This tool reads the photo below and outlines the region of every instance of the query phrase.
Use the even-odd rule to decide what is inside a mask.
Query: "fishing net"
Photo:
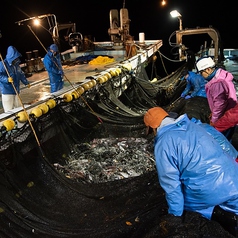
[[[164,193],[159,184],[153,156],[153,135],[145,136],[145,127],[143,121],[143,116],[146,110],[153,106],[159,105],[179,114],[188,112],[189,117],[197,117],[205,121],[209,111],[205,99],[184,100],[180,99],[172,103],[181,93],[184,87],[184,83],[178,79],[179,71],[166,79],[153,83],[147,80],[142,80],[143,69],[139,75],[130,75],[129,83],[126,88],[120,78],[117,88],[113,82],[109,82],[89,90],[79,98],[69,102],[58,100],[56,106],[47,113],[38,118],[30,118],[41,145],[39,145],[28,123],[10,132],[2,131],[0,143],[0,234],[0,238],[17,237],[27,238],[36,237],[46,238],[61,237],[76,237],[99,238],[136,237],[232,237],[218,223],[206,220],[196,213],[186,213],[181,217],[175,217],[167,214],[167,205]]]

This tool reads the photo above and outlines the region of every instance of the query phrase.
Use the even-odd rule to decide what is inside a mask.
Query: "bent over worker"
[[[57,91],[62,89],[64,84],[63,79],[64,74],[63,71],[60,56],[59,52],[58,47],[56,44],[52,44],[48,49],[48,50],[43,60],[44,65],[46,70],[47,70],[50,82],[51,90],[50,92],[52,93],[57,92]]]
[[[212,134],[212,130],[208,131],[200,125],[193,122],[184,114],[175,119],[171,118],[166,111],[159,107],[155,107],[148,110],[144,116],[144,121],[145,125],[152,128],[156,134],[154,148],[154,152],[160,185],[164,189],[168,206],[168,213],[178,216],[182,216],[185,211],[191,211],[200,213],[205,218],[217,221],[227,230],[233,235],[237,235],[238,207],[238,163],[235,161],[237,156],[237,152],[233,147],[230,151],[228,147],[225,151]],[[232,147],[228,142],[226,145]],[[221,133],[215,130],[217,133]]]
[[[188,99],[192,97],[198,96],[202,97],[206,97],[205,87],[206,81],[203,76],[194,72],[185,70],[182,74],[187,83],[185,88],[181,95],[182,98]]]

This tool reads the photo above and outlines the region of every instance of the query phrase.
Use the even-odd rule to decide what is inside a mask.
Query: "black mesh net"
[[[2,132],[0,144],[0,237],[20,237],[24,238],[33,237],[91,237],[95,238],[140,237],[232,237],[219,224],[205,219],[196,213],[185,213],[183,217],[175,217],[167,214],[167,205],[163,190],[159,185],[153,157],[153,140],[151,136],[146,137],[143,116],[146,110],[153,106],[160,105],[171,111],[181,114],[186,112],[191,117],[196,117],[206,122],[209,111],[205,100],[199,98],[192,100],[176,100],[185,86],[175,74],[163,81],[152,83],[132,76],[127,89],[123,91],[120,85],[116,90],[114,85],[110,82],[88,91],[80,98],[67,103],[59,99],[55,108],[38,118],[30,118],[40,144],[38,144],[32,129],[26,121],[24,126],[9,132]],[[124,92],[118,97],[115,91],[120,89]]]

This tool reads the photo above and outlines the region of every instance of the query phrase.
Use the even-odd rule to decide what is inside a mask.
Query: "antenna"
[[[123,2],[123,8],[125,8],[125,0]]]

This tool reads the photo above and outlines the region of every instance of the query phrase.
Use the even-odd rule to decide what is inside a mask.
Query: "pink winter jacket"
[[[236,105],[237,100],[236,91],[235,87],[232,81],[233,79],[233,75],[229,72],[220,68],[219,68],[215,74],[215,75],[205,86],[205,88],[209,105],[211,112],[211,122],[214,123],[228,110]]]

